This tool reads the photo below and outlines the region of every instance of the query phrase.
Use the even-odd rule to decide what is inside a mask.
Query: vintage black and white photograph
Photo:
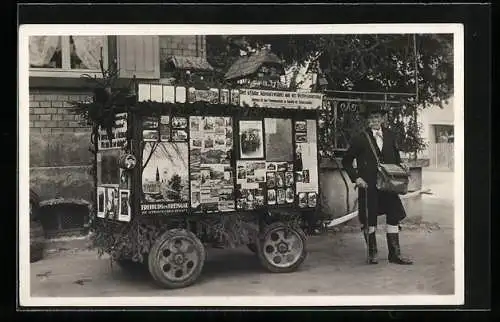
[[[159,134],[158,130],[143,130],[143,141],[146,142],[158,142],[159,140]]]
[[[263,136],[262,121],[239,121],[239,135],[240,153],[242,159],[255,159],[264,157],[264,145]]]
[[[19,114],[20,158],[27,161],[20,169],[19,264],[23,271],[19,283],[21,303],[46,306],[199,306],[316,306],[451,305],[464,303],[464,265],[463,160],[464,156],[463,27],[454,24],[432,25],[223,25],[112,25],[22,26],[19,41]],[[108,135],[120,132],[119,125],[108,118],[118,112],[132,120],[114,145]],[[119,157],[134,157],[138,163],[129,169],[120,166]],[[41,217],[26,216],[29,190],[29,204]],[[41,227],[39,237],[29,233],[34,224]]]
[[[97,190],[97,217],[102,218],[106,217],[105,216],[105,205],[106,189],[103,187],[98,187]]]
[[[130,191],[128,190],[119,190],[119,203],[118,220],[121,221],[126,221],[126,222],[130,221],[131,217],[130,196]]]

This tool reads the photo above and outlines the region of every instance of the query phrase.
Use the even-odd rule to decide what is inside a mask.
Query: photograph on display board
[[[183,130],[172,130],[172,141],[178,142],[182,142],[187,141],[188,137],[187,131]]]
[[[202,119],[202,117],[190,117],[190,129],[191,133],[195,132],[199,132],[201,130],[200,123]]]
[[[130,199],[130,191],[128,190],[119,190],[119,211],[118,220],[121,221],[130,221],[131,214]]]
[[[276,190],[274,189],[269,189],[268,192],[267,197],[267,201],[269,205],[275,205],[276,203]]]
[[[304,176],[303,175],[303,171],[296,171],[295,174],[296,172],[296,177],[295,181],[298,183],[302,183],[303,181]]]
[[[314,192],[310,193],[308,193],[308,206],[312,208],[315,208],[317,204],[317,194]]]
[[[268,163],[267,168],[268,171],[276,171],[277,169],[277,165],[274,163]]]
[[[255,189],[250,189],[242,188],[239,184],[238,187],[237,204],[237,209],[242,210],[254,210],[260,208],[264,206],[264,190],[259,186]]]
[[[200,148],[203,146],[203,142],[202,139],[197,138],[193,138],[191,141],[191,147],[196,148]]]
[[[97,187],[97,217],[100,218],[104,218],[105,216],[105,203],[106,191],[105,187]]]
[[[98,167],[101,171],[98,171],[98,180],[99,184],[113,184],[120,185],[120,168],[117,166],[121,152],[120,150],[107,150],[99,153],[98,156]]]
[[[170,116],[166,115],[162,115],[160,118],[159,129],[160,141],[170,141],[171,137],[170,128]]]
[[[119,149],[126,145],[127,141],[128,122],[127,121],[127,113],[118,113],[115,117],[114,126],[112,129],[112,134],[113,136],[111,141],[107,131],[101,127],[98,132],[98,150]]]
[[[307,207],[308,203],[308,198],[307,193],[302,192],[298,194],[299,203],[299,207],[302,208],[303,208]]]
[[[283,172],[276,172],[276,186],[279,188],[283,188],[285,185],[285,173]]]
[[[200,171],[201,163],[201,149],[195,148],[190,150],[190,168],[192,173],[196,173]]]
[[[200,191],[192,191],[191,194],[191,206],[194,210],[195,209],[199,207],[201,203],[200,200]]]
[[[187,202],[189,199],[188,156],[188,143],[178,143],[162,142],[155,144],[149,144],[145,145],[143,153],[143,171],[142,175],[143,197],[144,202],[160,202],[164,203],[179,202]]]
[[[252,121],[247,120],[239,122],[239,137],[240,155],[241,159],[251,159],[264,158],[264,151],[263,132],[262,121]]]
[[[286,198],[285,189],[277,189],[277,195],[276,200],[277,198],[277,204],[281,205],[286,203]]]
[[[186,117],[173,117],[172,120],[172,127],[175,129],[185,129],[187,126],[188,121]]]
[[[286,202],[289,203],[293,203],[295,198],[294,192],[293,188],[290,187],[286,189]]]
[[[292,187],[294,184],[294,177],[293,172],[286,172],[285,175],[285,183],[286,187]]]
[[[105,208],[105,218],[114,219],[115,219],[119,216],[117,216],[119,208],[119,203],[118,186],[114,187],[106,187],[106,192],[105,201],[106,199]]]
[[[267,172],[266,174],[266,178],[267,188],[272,189],[276,188],[276,176],[275,172]]]
[[[302,148],[300,144],[296,144],[295,154],[295,158],[294,167],[296,171],[302,171],[303,167],[303,163]]]
[[[238,165],[237,168],[237,179],[240,180],[246,180],[246,167],[243,165]]]
[[[203,126],[203,130],[206,131],[213,131],[215,127],[215,118],[213,117],[205,117],[204,119]]]
[[[291,119],[266,118],[264,121],[265,127],[266,160],[275,162],[284,161],[293,161],[292,125]]]
[[[229,164],[231,160],[229,151],[224,147],[219,147],[221,146],[215,147],[213,138],[207,138],[203,149],[201,153],[201,163],[206,164]]]
[[[307,128],[306,121],[296,121],[295,124],[295,131],[298,132],[307,132]]]
[[[143,130],[143,141],[146,142],[158,142],[159,140],[159,134],[158,130]]]
[[[159,120],[158,117],[154,117],[153,116],[149,117],[144,117],[142,123],[143,130],[148,130],[158,129],[159,124]]]
[[[295,135],[296,143],[306,143],[307,141],[307,134],[305,133],[296,133]]]
[[[309,170],[304,170],[302,171],[303,175],[303,179],[302,182],[305,183],[310,183]]]
[[[128,170],[126,170],[121,168],[119,169],[120,175],[120,179],[119,188],[122,189],[128,189],[128,179],[129,175],[128,174]]]

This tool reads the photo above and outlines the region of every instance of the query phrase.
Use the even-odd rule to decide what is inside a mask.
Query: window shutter
[[[160,73],[159,40],[159,36],[118,36],[117,39],[118,61],[118,66],[120,73],[120,77],[125,78],[131,78],[135,75],[138,79],[160,79]]]

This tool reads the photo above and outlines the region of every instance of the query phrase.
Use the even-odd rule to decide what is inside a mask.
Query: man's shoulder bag
[[[364,132],[370,145],[370,147],[376,159],[378,172],[377,173],[377,181],[376,186],[378,190],[395,193],[403,195],[408,192],[409,177],[409,173],[398,164],[391,164],[381,163],[379,159],[374,146],[368,134]]]

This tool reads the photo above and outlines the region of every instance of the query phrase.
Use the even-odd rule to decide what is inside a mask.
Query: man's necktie
[[[376,130],[375,133],[375,138],[378,146],[380,150],[382,150],[383,142],[383,135],[381,130]]]

